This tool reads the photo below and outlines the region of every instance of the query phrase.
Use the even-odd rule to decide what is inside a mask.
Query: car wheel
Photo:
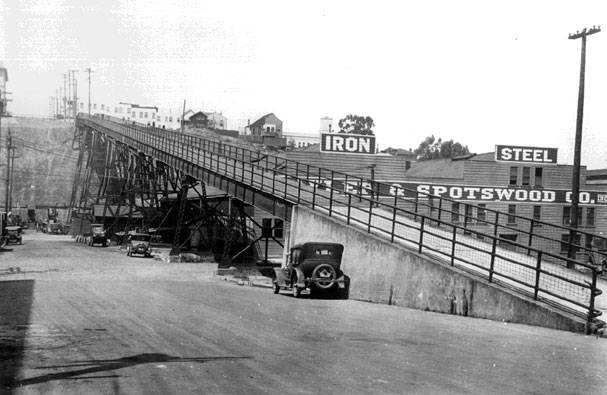
[[[276,281],[273,281],[273,292],[274,294],[278,294],[280,290],[280,287]]]
[[[299,298],[301,295],[301,290],[297,285],[293,285],[292,292],[292,293],[295,298]]]
[[[332,265],[328,264],[320,264],[313,270],[312,274],[312,278],[315,286],[321,290],[328,290],[332,288],[335,284],[336,277],[336,272]]]

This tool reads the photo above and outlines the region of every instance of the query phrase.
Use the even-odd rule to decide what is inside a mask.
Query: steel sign
[[[375,154],[376,145],[375,142],[375,136],[367,135],[358,135],[342,133],[321,133],[321,139],[320,150],[321,152],[344,153]]]
[[[504,145],[496,145],[495,154],[495,161],[531,163],[552,164],[557,164],[557,148],[533,147],[514,146]]]

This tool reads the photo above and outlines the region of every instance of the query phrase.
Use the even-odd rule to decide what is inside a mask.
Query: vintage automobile
[[[22,244],[22,230],[21,226],[6,226],[6,232],[7,244]]]
[[[135,254],[150,257],[152,252],[150,244],[151,236],[146,233],[136,233],[134,232],[129,234],[126,248],[127,252],[127,256],[131,256]]]
[[[105,229],[103,224],[91,224],[91,231],[89,245],[92,246],[95,244],[100,244],[104,247],[108,246],[107,245],[107,237]]]
[[[338,243],[308,242],[293,246],[280,268],[274,268],[273,293],[279,293],[281,289],[291,290],[294,297],[299,297],[304,290],[309,289],[312,295],[330,295],[348,299],[350,279],[341,270],[341,263],[344,246]]]

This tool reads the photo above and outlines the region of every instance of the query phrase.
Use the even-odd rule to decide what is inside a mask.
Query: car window
[[[329,249],[320,249],[320,248],[314,250],[314,254],[317,256],[330,256],[334,255],[334,251]]]

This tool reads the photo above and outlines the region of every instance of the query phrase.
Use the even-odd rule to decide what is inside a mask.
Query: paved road
[[[0,255],[0,380],[4,389],[18,394],[41,393],[71,394],[110,393],[181,394],[185,393],[256,394],[508,393],[570,393],[603,394],[607,389],[607,340],[561,331],[439,314],[349,300],[295,299],[289,295],[273,295],[269,289],[236,285],[213,276],[213,267],[208,264],[171,264],[152,259],[126,257],[115,248],[85,247],[66,237],[27,233],[22,245]]]

